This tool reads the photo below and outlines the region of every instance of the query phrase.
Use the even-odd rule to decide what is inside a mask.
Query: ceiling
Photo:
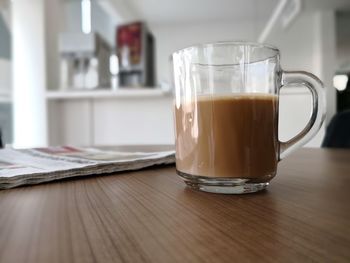
[[[116,7],[127,9],[130,14],[135,18],[142,19],[150,23],[177,23],[196,22],[229,21],[251,20],[258,21],[263,21],[268,19],[279,1],[280,0],[108,0],[114,3]],[[350,9],[350,0],[304,0],[302,3],[303,10],[307,12],[311,11],[329,9],[338,9],[336,10]],[[95,0],[98,1],[107,1],[105,0]]]
[[[128,2],[131,8],[134,9],[138,16],[147,21],[153,23],[171,23],[192,22],[215,21],[249,20],[265,18],[271,14],[271,10],[279,0],[129,0]]]

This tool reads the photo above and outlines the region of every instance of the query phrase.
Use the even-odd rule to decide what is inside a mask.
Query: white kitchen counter
[[[76,145],[115,145],[138,144],[174,144],[173,115],[173,98],[170,92],[165,92],[160,89],[120,89],[115,91],[107,90],[81,91],[47,91],[47,101],[49,112],[49,145],[71,144]],[[311,95],[306,89],[294,88],[285,88],[281,90],[279,120],[279,135],[281,140],[287,140],[303,129],[308,120],[311,107]],[[322,129],[317,137],[308,144],[308,146],[319,146],[323,137],[324,129]]]
[[[144,89],[119,89],[115,91],[107,90],[79,91],[51,91],[47,92],[47,102],[49,113],[49,145],[63,145],[67,144],[88,146],[86,145],[115,145],[138,144],[174,144],[172,106],[172,97],[170,92],[166,92],[160,89]]]

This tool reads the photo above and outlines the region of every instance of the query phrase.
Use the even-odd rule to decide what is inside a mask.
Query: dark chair
[[[0,149],[4,147],[3,146],[2,134],[1,127],[0,129]]]
[[[324,138],[322,145],[322,147],[337,148],[350,148],[350,110],[347,110],[336,114],[332,119],[330,123],[327,128],[325,137]]]

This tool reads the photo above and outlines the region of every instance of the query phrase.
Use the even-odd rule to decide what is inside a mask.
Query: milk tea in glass
[[[278,49],[270,46],[255,43],[235,42],[219,42],[194,46],[175,52],[171,57],[174,91],[175,89],[174,110],[176,149],[176,170],[188,186],[206,192],[239,194],[255,192],[266,188],[272,178],[276,175],[278,162],[290,153],[310,140],[317,132],[321,126],[324,119],[325,109],[323,85],[319,79],[310,73],[298,71],[283,71],[280,67],[280,55]],[[288,141],[282,143],[278,138],[278,120],[279,92],[282,87],[290,85],[307,87],[312,95],[312,111],[310,119],[304,130]]]

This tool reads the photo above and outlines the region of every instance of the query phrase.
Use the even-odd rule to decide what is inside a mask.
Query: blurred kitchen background
[[[172,110],[172,91],[168,58],[173,51],[196,43],[226,40],[243,40],[273,44],[281,50],[283,69],[288,70],[307,70],[320,77],[326,85],[327,103],[327,123],[336,112],[350,108],[350,9],[350,0],[150,0],[0,0],[0,127],[4,143],[20,147],[29,147],[64,144],[83,145],[174,144]],[[305,89],[291,87],[283,90],[280,103],[280,137],[285,140],[293,136],[304,127],[309,117],[311,106],[310,96]],[[322,127],[321,131],[307,146],[320,147],[326,128]]]

